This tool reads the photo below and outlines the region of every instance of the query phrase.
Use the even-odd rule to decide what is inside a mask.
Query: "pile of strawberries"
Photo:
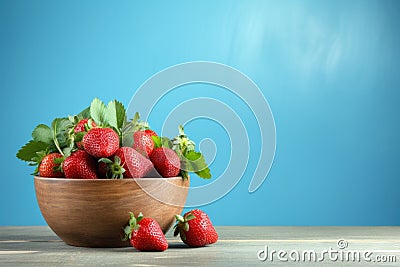
[[[121,146],[119,136],[112,128],[106,127],[102,128],[97,126],[93,121],[90,129],[88,125],[89,119],[83,119],[78,122],[74,129],[75,133],[83,132],[88,129],[82,140],[77,143],[77,150],[71,153],[61,164],[53,159],[59,158],[63,158],[63,155],[57,152],[51,153],[45,156],[39,166],[39,175],[43,177],[58,177],[91,179],[104,178],[141,178],[146,176],[152,171],[152,176],[173,177],[177,176],[180,172],[180,159],[175,151],[167,147],[159,147],[155,148],[152,136],[158,136],[155,132],[149,129],[139,130],[133,133],[134,143],[132,147],[128,146]]]
[[[111,179],[153,177],[173,177],[180,176],[184,179],[188,178],[190,173],[194,173],[200,177],[207,179],[211,178],[211,173],[202,154],[195,150],[195,143],[185,134],[182,125],[178,129],[178,135],[171,139],[159,136],[149,126],[147,122],[141,121],[138,112],[131,120],[127,119],[125,107],[119,102],[115,100],[111,101],[106,105],[96,97],[88,107],[77,115],[54,119],[50,126],[40,124],[32,131],[32,139],[19,150],[16,156],[20,159],[26,161],[32,166],[37,166],[33,174],[43,177],[81,179]],[[218,236],[208,216],[200,210],[193,210],[182,216],[176,214],[175,236],[179,234],[183,242],[193,247],[203,246],[217,242]],[[140,251],[165,251],[168,247],[168,243],[158,223],[153,218],[144,218],[141,212],[136,218],[132,212],[129,224],[124,230],[132,245]]]
[[[66,118],[56,118],[52,123],[51,127],[41,124],[36,127],[32,134],[33,139],[18,151],[17,157],[37,166],[34,174],[43,177],[58,177],[87,179],[108,178],[176,177],[181,176],[186,179],[190,171],[203,178],[211,178],[210,171],[201,153],[195,151],[195,144],[184,132],[183,127],[179,125],[179,134],[172,139],[158,136],[156,132],[151,130],[147,122],[141,121],[137,112],[132,120],[127,120],[125,108],[121,103],[115,100],[106,105],[100,100],[95,98],[89,107],[77,115]]]
[[[179,234],[182,241],[190,247],[200,247],[215,243],[218,239],[218,235],[207,214],[197,208],[188,212],[183,215],[175,215],[177,222],[174,227],[174,235],[177,236]],[[165,251],[168,247],[168,243],[158,223],[153,218],[144,218],[141,212],[136,218],[133,213],[130,213],[129,225],[125,226],[125,240],[129,239],[132,246],[141,251]]]

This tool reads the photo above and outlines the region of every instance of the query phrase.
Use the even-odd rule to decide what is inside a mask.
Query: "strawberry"
[[[117,156],[112,157],[114,158],[102,158],[98,160],[98,163],[97,172],[100,178],[110,178],[114,179],[118,178],[121,179],[124,177],[123,174],[126,171],[123,167],[125,164],[122,164],[121,159]]]
[[[143,177],[147,174],[153,169],[153,165],[151,161],[143,156],[137,151],[130,147],[120,147],[116,152],[114,156],[114,163],[111,167],[113,175],[118,176],[121,172],[124,178],[139,178]],[[120,160],[119,164],[122,168],[122,170],[118,168],[118,159]]]
[[[55,162],[55,159],[59,158],[63,158],[63,156],[59,153],[50,153],[43,158],[39,166],[39,176],[44,177],[64,177],[63,173],[61,171],[60,164]]]
[[[147,157],[151,154],[154,148],[154,142],[152,138],[152,136],[157,136],[157,134],[153,131],[149,129],[145,129],[147,130],[138,131],[134,132],[133,137],[134,142],[133,147],[136,150],[143,155]]]
[[[91,127],[88,126],[89,119],[83,119],[79,121],[75,127],[74,130],[75,133],[81,132],[85,132],[87,131],[87,127],[90,128],[93,128],[97,126],[97,124],[92,120],[90,120],[91,122]]]
[[[92,120],[91,119],[89,124],[89,119],[83,119],[79,121],[74,128],[75,137],[77,135],[75,134],[87,132],[90,128],[96,127],[98,125]],[[77,141],[76,144],[79,149],[83,149],[82,141]],[[80,137],[79,139],[81,139]]]
[[[116,152],[119,147],[119,136],[113,129],[109,128],[93,128],[85,134],[83,138],[83,142],[84,150],[93,157],[104,158],[111,156]]]
[[[99,161],[97,167],[97,173],[99,178],[108,178],[109,176],[108,171],[109,173],[109,167],[107,163],[103,161]],[[104,158],[107,159],[109,158]]]
[[[130,216],[129,224],[124,228],[125,236],[125,240],[130,239],[131,245],[140,251],[165,251],[168,247],[168,243],[158,223],[154,219],[150,218],[143,218],[142,212],[138,215],[137,219],[131,211]]]
[[[96,168],[96,162],[86,151],[82,150],[78,150],[74,152],[68,157],[67,157],[63,163],[63,170],[66,178],[76,178],[93,179],[97,179]]]
[[[164,147],[158,147],[160,148],[155,148],[150,156],[150,159],[154,165],[154,166],[159,173],[164,177],[174,177],[178,175],[180,171],[180,159],[174,150]]]
[[[218,239],[218,235],[213,226],[207,214],[202,211],[197,209],[185,213],[183,217],[180,215],[175,215],[177,222],[175,226],[174,235],[175,237],[179,233],[181,238],[184,243],[192,247],[199,247],[204,246],[215,243]]]

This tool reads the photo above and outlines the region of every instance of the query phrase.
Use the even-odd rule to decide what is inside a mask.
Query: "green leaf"
[[[188,151],[182,158],[181,156],[181,170],[189,172],[193,172],[197,175],[202,178],[207,179],[211,178],[211,174],[207,164],[205,161],[204,156],[199,152],[192,151]]]
[[[53,138],[51,130],[47,125],[41,124],[40,124],[33,130],[32,135],[33,139],[36,141],[42,142],[48,144],[48,145],[52,145],[53,143]]]
[[[168,137],[152,136],[152,138],[154,142],[155,148],[164,147],[168,148],[172,148],[172,142]]]
[[[180,173],[183,178],[183,180],[187,180],[189,177],[189,175],[187,171],[184,171],[182,169]]]
[[[87,132],[77,132],[79,133],[75,133],[74,140],[75,142],[79,142],[83,140],[83,138],[86,133]]]
[[[185,156],[186,159],[190,161],[195,161],[199,160],[202,156],[203,155],[199,152],[191,151],[189,151]]]
[[[97,125],[107,126],[106,119],[106,117],[107,109],[105,105],[100,99],[96,98],[92,101],[92,102],[90,106],[90,115]]]
[[[138,216],[137,217],[137,222],[140,222],[144,217],[142,213],[143,212],[139,212]]]
[[[65,147],[62,149],[64,157],[69,157],[71,154],[73,150],[73,146],[67,146],[69,147]]]
[[[113,162],[108,158],[101,158],[97,161],[100,162],[102,162],[108,164],[112,164]]]
[[[154,142],[154,148],[158,148],[162,146],[161,137],[159,136],[152,136],[152,138]]]
[[[183,230],[187,232],[188,230],[189,232],[189,225],[187,222],[183,224]]]
[[[58,164],[62,164],[65,159],[64,157],[59,157],[61,158],[56,158],[53,160],[55,164],[60,165]]]
[[[132,125],[129,123],[123,131],[122,134],[122,141],[121,139],[122,146],[132,147],[134,142],[133,137],[133,133],[134,133]]]
[[[177,221],[184,222],[184,219],[182,215],[177,214],[176,213],[175,218]]]
[[[38,163],[36,161],[38,154],[47,150],[49,146],[48,144],[40,141],[36,141],[32,140],[26,144],[17,152],[16,157],[20,159],[21,160],[29,162],[34,162]]]
[[[188,213],[190,214],[186,215],[185,219],[184,217],[185,221],[189,221],[195,218],[196,218],[192,213]]]
[[[121,130],[123,126],[126,121],[126,112],[125,108],[122,103],[116,100],[113,100],[108,103],[105,117],[107,124],[108,124],[113,127],[119,131]]]
[[[77,117],[79,120],[92,118],[90,116],[90,107],[87,107],[78,114]]]
[[[135,112],[134,116],[131,121],[134,125],[139,122],[140,116],[141,115],[137,112]]]
[[[161,137],[161,146],[164,147],[168,148],[172,148],[173,145],[171,140],[167,137]]]
[[[70,137],[69,132],[70,132],[73,125],[71,121],[67,118],[57,118],[53,120],[51,130],[52,130],[53,140],[56,147],[60,154],[61,153],[64,157],[65,155],[63,149],[67,147],[73,148],[73,141]]]
[[[210,179],[212,176],[209,168],[206,168],[200,171],[195,172],[195,174],[199,176],[201,178],[206,179]]]

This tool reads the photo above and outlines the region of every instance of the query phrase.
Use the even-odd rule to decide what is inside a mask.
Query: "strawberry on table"
[[[55,163],[55,159],[61,158],[60,159],[64,157],[59,153],[50,153],[43,158],[39,166],[39,176],[44,177],[64,177],[63,173],[61,172],[60,163]]]
[[[158,223],[154,219],[150,218],[144,218],[141,212],[136,219],[131,211],[130,216],[129,224],[124,228],[125,236],[125,240],[130,240],[131,245],[140,251],[165,251],[168,247],[168,243]]]
[[[119,135],[111,128],[93,128],[83,136],[83,145],[86,152],[94,157],[103,158],[111,156],[116,152],[120,144],[119,139]]]
[[[154,165],[154,166],[159,173],[164,177],[173,177],[177,176],[180,172],[180,159],[179,157],[174,150],[171,149],[166,147],[157,147],[159,148],[155,148],[150,156],[150,159]]]
[[[97,179],[96,166],[96,162],[85,150],[79,150],[74,152],[68,157],[67,157],[63,163],[63,170],[66,178],[74,178],[93,179]]]
[[[174,236],[180,235],[181,238],[184,243],[192,247],[199,247],[204,246],[215,243],[218,239],[218,235],[213,226],[207,214],[202,211],[198,209],[194,209],[184,214],[184,216],[178,215],[175,216],[177,221],[174,232]]]

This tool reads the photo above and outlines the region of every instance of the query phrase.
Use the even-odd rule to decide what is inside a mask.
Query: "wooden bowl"
[[[151,217],[159,223],[165,234],[175,222],[174,214],[181,214],[188,192],[189,180],[184,180],[180,177],[166,178],[111,179],[75,179],[35,177],[34,181],[37,200],[43,216],[51,229],[66,243],[73,246],[96,247],[124,247],[130,245],[128,241],[122,241],[123,233],[123,227],[129,222],[129,211],[133,212],[136,216],[141,211],[145,217]]]

